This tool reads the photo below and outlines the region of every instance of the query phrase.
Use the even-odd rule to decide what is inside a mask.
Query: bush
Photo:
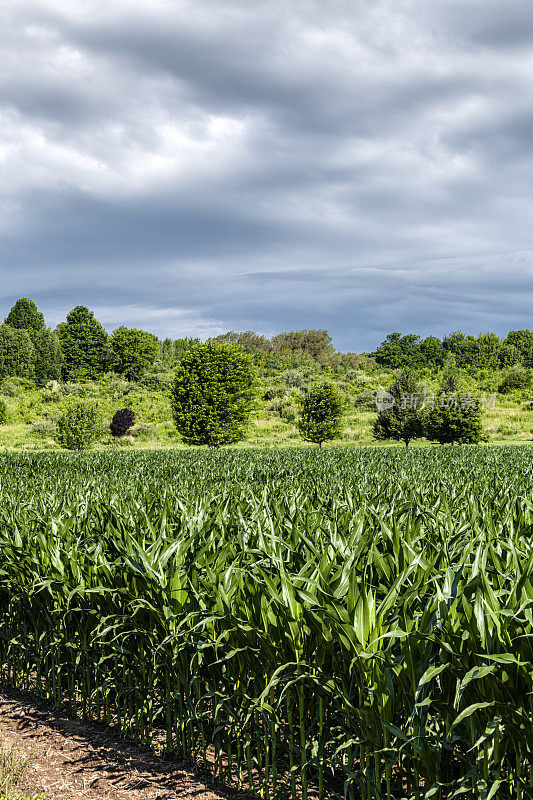
[[[141,441],[146,441],[152,439],[157,438],[157,430],[155,425],[149,422],[139,422],[131,431],[132,435],[137,439]]]
[[[298,370],[287,370],[281,373],[281,378],[287,387],[291,387],[302,388],[305,382],[304,376],[302,372]]]
[[[498,391],[503,394],[506,394],[514,390],[518,390],[527,389],[531,384],[531,371],[520,367],[514,367],[505,375],[498,388]]]
[[[0,400],[0,425],[5,424],[7,420],[7,408],[6,403],[2,400]]]
[[[126,407],[119,410],[115,413],[109,426],[111,433],[114,437],[122,437],[126,435],[131,427],[134,425],[135,419],[135,414],[131,409]]]
[[[32,423],[32,433],[43,438],[53,438],[55,435],[57,427],[57,418],[53,417],[47,417],[43,418],[37,419]]]
[[[165,391],[169,390],[172,384],[173,377],[171,375],[159,373],[146,373],[139,381],[139,385],[155,391]]]
[[[59,445],[70,450],[81,450],[89,447],[97,437],[99,428],[98,413],[98,406],[94,403],[77,402],[72,404],[62,415],[58,420],[55,438]]]

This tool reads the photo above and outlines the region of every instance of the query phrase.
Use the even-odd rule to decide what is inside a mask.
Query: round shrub
[[[7,420],[7,408],[6,403],[2,400],[0,398],[0,425],[5,424]]]
[[[134,428],[131,432],[135,438],[141,441],[146,441],[157,437],[157,431],[156,427],[153,423],[147,422],[139,422]]]
[[[32,433],[45,439],[54,437],[57,429],[57,418],[51,417],[46,417],[44,418],[36,419],[32,424]]]
[[[135,422],[135,414],[131,409],[126,407],[118,410],[113,417],[109,427],[112,435],[115,437],[122,437],[126,435]]]
[[[99,426],[97,405],[93,403],[76,402],[69,406],[58,420],[55,438],[59,445],[70,450],[81,450],[89,447],[98,436]]]

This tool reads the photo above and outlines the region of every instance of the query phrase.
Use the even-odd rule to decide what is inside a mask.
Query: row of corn
[[[427,448],[406,451],[391,449],[270,452],[214,452],[0,456],[0,670],[3,681],[67,705],[79,715],[105,722],[129,737],[164,749],[209,770],[220,781],[267,798],[338,798],[373,800],[468,798],[527,798],[533,796],[533,452],[527,448]]]

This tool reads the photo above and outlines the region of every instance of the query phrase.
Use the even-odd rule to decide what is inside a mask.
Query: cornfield
[[[70,706],[72,712],[115,726],[126,736],[154,746],[162,739],[165,750],[209,769],[217,780],[268,799],[338,798],[372,800],[468,798],[528,798],[533,796],[533,451],[527,447],[362,449],[157,453],[0,455],[0,667],[2,681]]]

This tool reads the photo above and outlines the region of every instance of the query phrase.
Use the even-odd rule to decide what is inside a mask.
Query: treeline
[[[160,340],[152,333],[135,328],[118,327],[110,336],[88,307],[77,305],[53,331],[46,325],[44,316],[32,299],[23,298],[17,301],[0,327],[0,380],[8,376],[31,378],[42,384],[49,380],[83,381],[96,380],[105,372],[114,372],[133,382],[141,379],[147,372],[160,373],[174,369],[186,353],[199,344],[199,339],[191,337]],[[336,352],[327,330],[315,329],[279,333],[270,339],[253,331],[237,332],[231,331],[210,340],[229,345],[250,354],[255,363],[267,372],[307,363],[345,370],[380,366],[392,369],[440,369],[451,365],[463,369],[524,369],[533,367],[533,332],[528,330],[511,331],[504,340],[493,333],[482,334],[477,337],[456,331],[440,339],[434,336],[422,338],[414,334],[403,335],[397,332],[389,334],[374,352],[364,354]]]
[[[460,331],[453,332],[441,339],[432,335],[424,339],[414,334],[403,335],[397,332],[389,334],[377,349],[371,355],[378,364],[392,369],[403,368],[439,368],[452,361],[459,368],[468,369],[472,368],[497,370],[515,366],[533,367],[533,332],[529,330],[510,331],[504,340],[490,332],[478,336],[468,335]]]

